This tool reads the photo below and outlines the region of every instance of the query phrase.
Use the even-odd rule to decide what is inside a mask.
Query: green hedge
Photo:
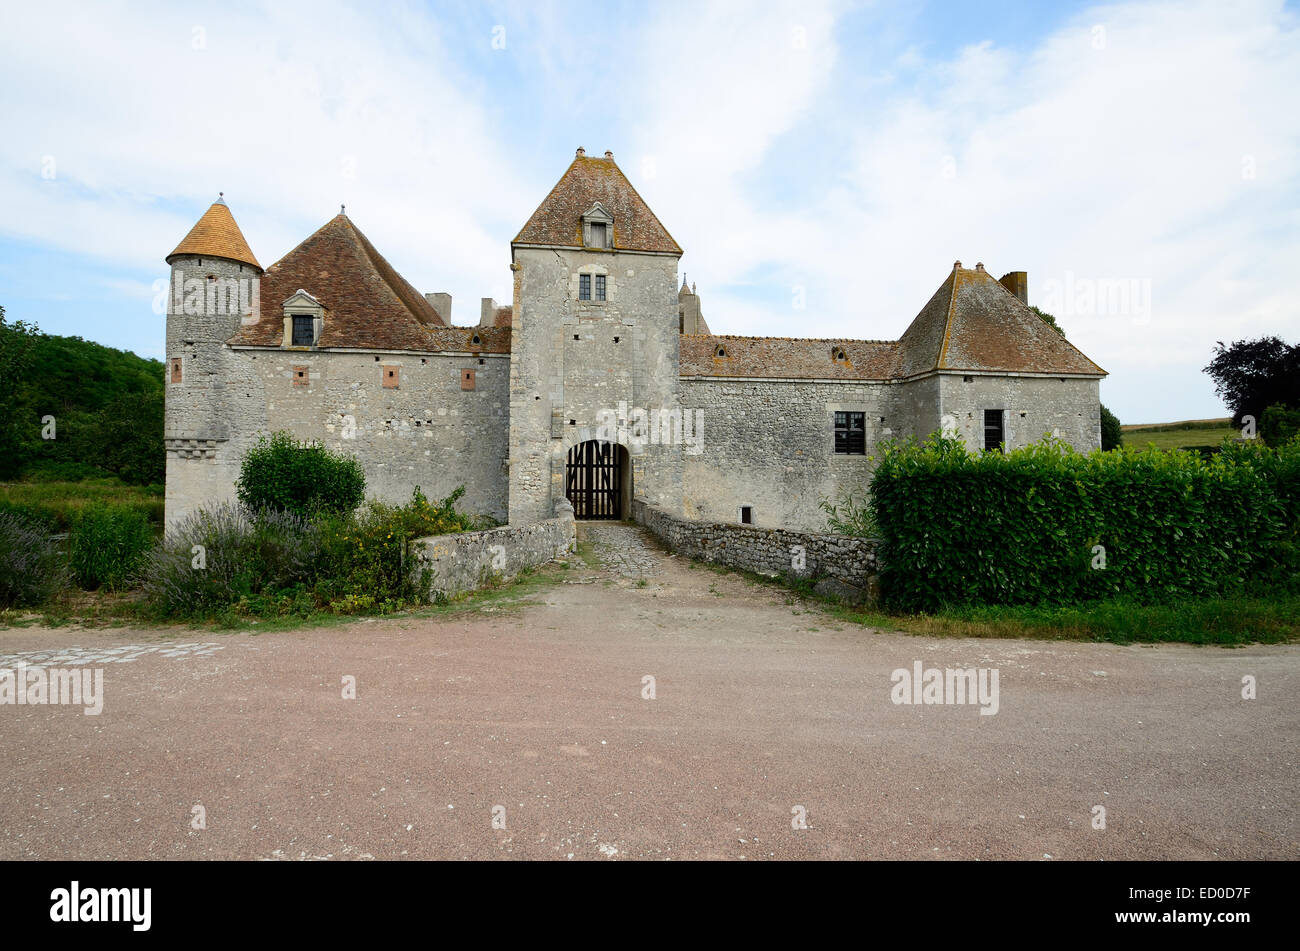
[[[1098,451],[1084,456],[1055,439],[1006,453],[970,453],[960,441],[935,436],[924,444],[886,444],[881,449],[871,488],[871,509],[881,537],[882,591],[887,604],[896,609],[929,611],[956,605],[1065,603],[1127,595],[1145,603],[1246,591],[1295,590],[1300,569],[1296,530],[1300,522],[1300,440],[1271,450],[1259,442],[1225,445],[1211,459],[1183,452]]]

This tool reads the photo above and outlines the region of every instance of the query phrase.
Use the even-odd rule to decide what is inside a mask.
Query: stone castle
[[[404,502],[417,484],[432,499],[466,485],[462,508],[520,526],[551,517],[560,498],[572,500],[578,518],[626,518],[634,497],[683,519],[823,531],[822,499],[867,486],[872,446],[883,439],[954,431],[972,448],[1018,447],[1052,433],[1085,452],[1100,446],[1099,383],[1105,372],[1028,308],[1025,272],[995,278],[982,267],[953,267],[898,341],[716,335],[709,332],[696,291],[677,275],[682,250],[606,151],[602,159],[578,150],[574,160],[510,244],[514,299],[506,306],[484,298],[476,325],[453,326],[451,295],[419,292],[395,271],[345,213],[340,213],[269,268],[262,269],[223,200],[214,203],[166,259],[173,273],[166,331],[166,505],[169,524],[198,507],[233,498],[242,456],[260,435],[281,429],[358,457],[371,495]]]

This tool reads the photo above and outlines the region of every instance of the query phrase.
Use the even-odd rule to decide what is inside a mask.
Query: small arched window
[[[847,363],[847,353],[841,348],[837,347],[833,349],[832,357],[834,362],[839,363]]]
[[[719,345],[716,349],[716,356],[720,358],[725,358],[727,354],[724,346]]]

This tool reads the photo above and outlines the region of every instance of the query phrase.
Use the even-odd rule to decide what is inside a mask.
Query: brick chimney
[[[1023,303],[1027,305],[1027,272],[1021,271],[1013,271],[1006,274],[999,279],[1000,283]]]

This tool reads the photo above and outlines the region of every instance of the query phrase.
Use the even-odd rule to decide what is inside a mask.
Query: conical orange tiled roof
[[[174,256],[186,254],[223,258],[261,269],[224,200],[219,198],[204,214],[166,260],[169,264]]]

